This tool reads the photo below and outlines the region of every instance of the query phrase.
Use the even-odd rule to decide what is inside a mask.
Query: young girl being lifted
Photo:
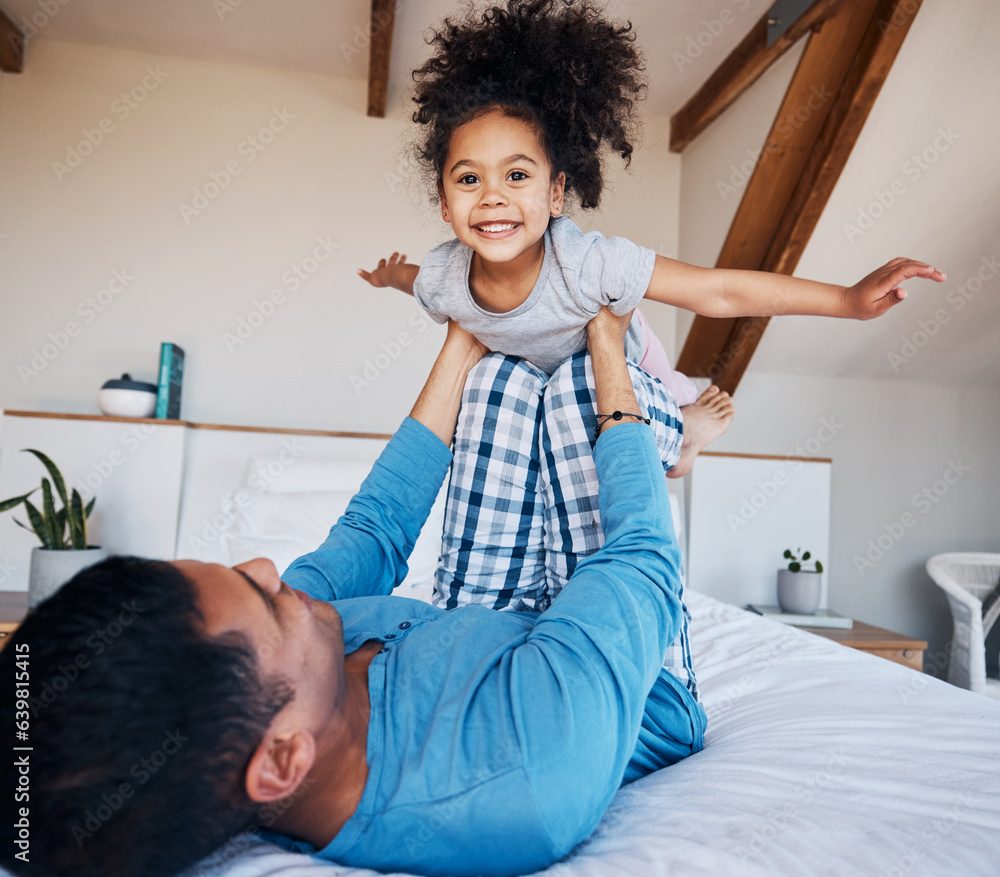
[[[850,288],[751,270],[701,268],[664,257],[622,238],[585,233],[563,214],[567,199],[575,199],[584,210],[598,207],[604,186],[602,158],[613,151],[629,165],[638,128],[635,105],[646,89],[643,62],[631,25],[606,21],[600,8],[585,0],[511,0],[478,13],[471,7],[462,19],[446,19],[430,41],[436,53],[416,71],[415,121],[425,126],[418,154],[437,188],[443,220],[451,225],[457,238],[432,250],[418,267],[397,252],[360,276],[376,287],[390,286],[411,294],[438,323],[453,319],[491,350],[525,359],[548,373],[586,345],[586,325],[605,304],[618,316],[633,311],[643,297],[712,317],[796,314],[868,319],[881,315],[906,297],[899,285],[911,276],[943,281],[946,275],[922,262],[897,257]],[[667,474],[676,478],[688,473],[699,451],[725,431],[734,414],[730,395],[711,385],[699,398],[689,378],[674,372],[644,317],[636,309],[625,341],[627,358],[657,378],[673,393],[683,415],[683,443],[679,461]]]

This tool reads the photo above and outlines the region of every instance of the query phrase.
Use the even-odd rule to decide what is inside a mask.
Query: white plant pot
[[[811,615],[815,613],[820,604],[822,589],[822,573],[811,571],[792,572],[786,568],[777,570],[777,593],[778,605],[783,612],[794,614]]]
[[[107,553],[103,548],[93,547],[83,550],[51,550],[35,547],[32,552],[29,575],[28,600],[29,608],[34,608],[54,593],[81,570],[101,561],[107,557]]]

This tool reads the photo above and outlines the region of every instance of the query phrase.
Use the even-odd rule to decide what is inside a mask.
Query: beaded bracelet
[[[597,414],[598,422],[595,431],[595,442],[599,436],[601,430],[609,419],[619,421],[624,417],[631,417],[646,424],[650,424],[650,419],[637,414],[628,413],[617,410],[614,413],[605,415]]]

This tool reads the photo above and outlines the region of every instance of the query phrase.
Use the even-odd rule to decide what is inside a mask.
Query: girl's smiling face
[[[553,177],[552,168],[538,133],[527,123],[496,110],[464,124],[452,133],[439,189],[443,219],[450,223],[457,237],[487,263],[507,263],[541,258],[542,242],[550,217],[559,215],[563,205],[565,175],[561,173]]]

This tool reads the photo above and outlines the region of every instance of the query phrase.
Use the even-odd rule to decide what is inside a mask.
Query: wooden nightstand
[[[11,635],[23,620],[28,610],[28,595],[26,591],[0,591],[0,650],[7,643]]]
[[[927,646],[927,642],[919,640],[855,620],[851,629],[816,628],[803,626],[802,629],[852,648],[867,652],[919,671],[923,671],[923,653]]]

